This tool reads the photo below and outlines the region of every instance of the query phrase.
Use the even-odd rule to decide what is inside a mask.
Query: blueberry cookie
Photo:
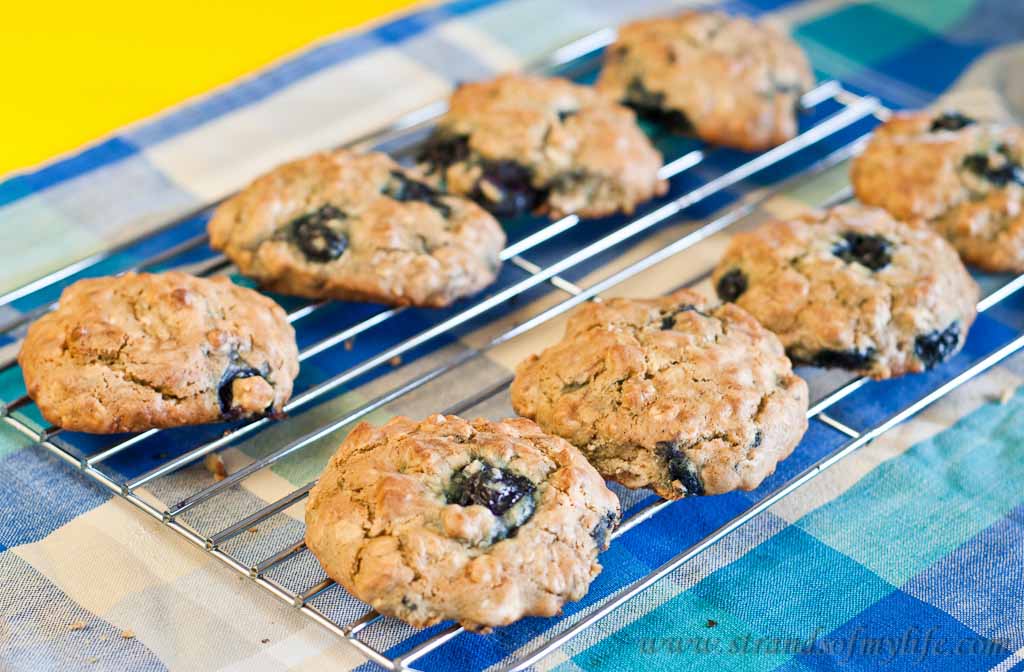
[[[341,150],[316,154],[279,167],[254,181],[250,186],[220,206],[209,223],[211,246],[224,252],[242,272],[272,291],[308,297],[378,302],[387,304],[444,307],[461,297],[474,294],[495,281],[500,265],[499,254],[505,243],[504,233],[492,216],[470,200],[446,194],[417,179],[382,153],[362,154]]]
[[[900,220],[923,219],[951,242],[966,262],[990,271],[1024,272],[1024,138],[1024,128],[980,121],[955,112],[936,113],[918,112],[895,116],[877,130],[863,153],[853,162],[851,178],[858,198],[868,204],[883,207]]]
[[[801,49],[787,36],[769,26],[718,12],[688,11],[673,17],[640,20],[621,26],[616,42],[608,48],[597,89],[634,108],[639,114],[678,133],[694,135],[709,142],[751,151],[769,148],[795,136],[797,129],[796,117],[800,98],[814,83],[814,76]]]
[[[721,300],[736,302],[778,335],[794,360],[824,367],[844,368],[880,379],[927,370],[958,353],[976,314],[979,289],[950,245],[925,225],[898,222],[881,209],[851,204],[788,221],[775,221],[734,237],[712,279]]]
[[[525,616],[555,616],[567,600],[580,600],[601,568],[597,561],[619,519],[619,501],[580,453],[565,441],[545,434],[530,420],[469,421],[453,416],[433,415],[420,423],[400,416],[379,428],[362,422],[347,437],[311,492],[306,509],[306,542],[330,577],[382,614],[397,617],[419,628],[454,619],[470,630],[485,631]]]
[[[47,421],[68,430],[102,434],[138,431],[256,417],[279,412],[289,398],[299,366],[294,333],[281,307],[255,291],[237,286],[225,277],[206,279],[175,272],[160,274],[137,274],[80,280],[63,291],[57,308],[30,326],[18,357],[28,392]]]
[[[535,420],[544,430],[560,436],[579,447],[601,474],[632,488],[648,487],[668,499],[755,489],[795,447],[807,428],[808,390],[806,383],[795,375],[778,339],[733,303],[712,308],[700,294],[685,289],[666,297],[648,300],[613,299],[584,305],[570,317],[563,340],[519,364],[510,393],[515,412]]]
[[[425,173],[452,192],[469,196],[500,217],[512,217],[534,210],[556,218],[573,212],[585,217],[599,217],[619,211],[632,212],[637,204],[663,193],[668,185],[657,176],[663,159],[637,125],[633,112],[598,95],[593,89],[559,78],[544,78],[521,75],[505,75],[491,81],[460,85],[451,97],[449,110],[421,151],[419,161]]]

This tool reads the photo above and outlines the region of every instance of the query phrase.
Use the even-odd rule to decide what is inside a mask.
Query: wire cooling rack
[[[280,298],[298,332],[303,370],[283,420],[262,419],[225,426],[150,431],[119,437],[92,437],[47,426],[22,390],[0,406],[1,420],[104,486],[355,647],[371,661],[389,669],[428,669],[441,660],[515,670],[528,668],[836,462],[947,393],[1024,347],[1019,291],[1024,277],[979,276],[986,294],[978,307],[981,314],[962,354],[929,373],[881,383],[806,370],[812,388],[811,427],[802,444],[756,492],[720,496],[731,505],[718,518],[696,517],[681,534],[660,523],[670,506],[679,516],[702,501],[665,502],[648,493],[619,489],[625,516],[612,545],[661,534],[663,545],[655,565],[642,567],[613,586],[599,577],[584,600],[568,606],[560,619],[527,619],[489,635],[466,633],[457,625],[443,624],[421,631],[372,611],[325,577],[302,541],[301,507],[315,479],[269,503],[246,494],[243,482],[264,476],[327,444],[333,447],[354,422],[428,392],[437,404],[452,375],[474,382],[434,412],[484,414],[507,406],[508,371],[484,373],[483,356],[664,262],[670,262],[751,215],[766,200],[826,174],[858,152],[872,127],[889,114],[881,102],[828,80],[803,96],[800,135],[763,154],[750,155],[648,131],[668,159],[660,174],[671,181],[670,193],[632,216],[582,222],[574,215],[552,222],[528,217],[504,223],[510,242],[501,255],[506,264],[497,283],[486,293],[442,312]],[[52,308],[61,288],[79,278],[125,271],[184,268],[200,275],[232,272],[229,262],[209,249],[204,231],[212,203],[143,237],[84,259],[1,296],[0,304],[18,311],[0,330],[8,339],[18,341],[27,323]],[[615,36],[606,29],[557,50],[537,69],[586,81],[596,72],[601,51]],[[354,144],[407,156],[422,139],[445,105],[437,102]],[[263,450],[218,482],[196,466],[209,454],[263,437]],[[685,217],[680,235],[638,259],[629,254],[631,244],[677,230]],[[13,355],[0,362],[3,390],[19,389],[20,377]],[[847,185],[821,199],[821,206],[851,198]],[[376,390],[338,406],[342,392]],[[486,334],[472,348],[459,338],[473,332]],[[689,284],[707,276],[699,273],[679,280]],[[328,453],[310,458],[321,467]],[[524,315],[521,306],[544,306]]]

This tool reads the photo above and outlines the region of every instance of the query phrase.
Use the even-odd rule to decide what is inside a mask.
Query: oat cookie
[[[683,290],[662,298],[646,300],[613,299],[584,305],[570,317],[563,340],[518,365],[511,392],[515,412],[536,420],[543,429],[576,444],[602,475],[633,488],[648,487],[669,499],[755,489],[796,446],[807,427],[808,387],[793,371],[778,339],[733,303],[712,308],[699,293]]]
[[[227,277],[205,279],[177,272],[158,274],[137,274],[81,280],[63,290],[58,308],[31,325],[18,357],[28,392],[47,421],[71,431],[105,434],[208,423],[262,416],[279,412],[289,398],[299,368],[294,332],[278,304],[254,291],[234,285]]]
[[[640,20],[621,26],[616,42],[608,48],[597,89],[633,107],[637,112],[679,133],[695,135],[709,142],[752,151],[772,147],[795,136],[797,129],[796,113],[801,95],[814,85],[814,77],[804,53],[789,37],[767,25],[717,12],[687,11],[673,17]]]
[[[380,302],[385,304],[443,307],[462,297],[474,294],[494,281],[500,266],[499,254],[505,243],[504,233],[493,217],[470,200],[436,191],[381,153],[362,154],[343,150],[317,154],[283,165],[254,181],[250,186],[220,206],[209,223],[211,246],[222,251],[245,273],[272,291],[308,297]]]
[[[425,173],[452,192],[468,195],[499,216],[512,217],[531,211],[547,212],[553,219],[573,212],[585,217],[599,217],[619,211],[632,212],[637,204],[665,192],[667,184],[657,176],[662,163],[661,156],[637,125],[633,111],[599,96],[593,89],[559,78],[544,78],[522,75],[504,75],[490,81],[460,85],[451,97],[450,107],[418,157]]]
[[[330,577],[380,612],[422,628],[443,620],[456,620],[469,630],[484,631],[525,617],[556,615],[566,601],[582,599],[600,568],[597,561],[620,517],[618,500],[580,453],[565,441],[545,434],[529,420],[469,421],[453,416],[433,415],[420,423],[400,416],[379,428],[362,422],[346,438],[310,494],[306,510],[306,542]]]
[[[918,112],[897,115],[877,129],[865,150],[853,163],[851,177],[857,197],[863,202],[885,208],[900,220],[923,219],[951,242],[966,262],[990,271],[1024,272],[1024,129],[1017,126],[980,121],[955,112]]]
[[[738,303],[781,339],[792,359],[820,366],[844,368],[880,379],[927,370],[958,353],[975,318],[979,289],[950,245],[925,225],[898,222],[881,209],[858,205],[847,205],[792,220],[770,222],[753,231],[736,235],[712,276],[720,298]]]

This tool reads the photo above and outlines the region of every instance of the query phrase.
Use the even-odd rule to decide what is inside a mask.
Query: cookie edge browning
[[[536,424],[522,417],[493,421],[435,414],[419,422],[399,415],[379,427],[363,421],[355,427],[332,456],[309,496],[305,511],[306,543],[326,573],[354,596],[381,612],[421,629],[445,620],[456,620],[468,630],[485,633],[528,616],[554,616],[566,602],[581,599],[601,569],[596,557],[608,544],[608,534],[601,541],[593,535],[601,525],[604,532],[609,532],[607,513],[614,511],[616,524],[622,512],[618,499],[578,450],[560,438],[544,433]],[[523,438],[534,447],[540,457],[557,463],[544,482],[536,483],[538,502],[534,516],[542,514],[541,497],[549,496],[550,511],[584,512],[573,519],[586,540],[588,548],[565,546],[577,556],[577,565],[587,563],[585,585],[570,585],[580,579],[568,572],[558,580],[566,592],[556,595],[532,583],[506,597],[515,603],[483,612],[483,596],[474,593],[481,603],[469,602],[469,613],[456,613],[467,604],[427,604],[428,609],[407,608],[394,586],[408,584],[407,578],[398,570],[375,577],[373,586],[362,591],[356,577],[363,562],[363,552],[372,543],[377,551],[381,544],[390,548],[382,553],[393,555],[402,551],[399,535],[368,536],[358,517],[346,521],[346,514],[354,509],[351,498],[341,488],[347,461],[371,450],[379,452],[389,443],[421,432],[424,428],[451,424]],[[486,551],[470,557],[455,580],[466,579],[474,560],[484,558],[501,563],[497,549],[502,544],[517,543],[518,535],[492,542]],[[377,506],[392,496],[381,484],[391,478],[408,478],[394,471],[379,472],[371,493]],[[601,513],[592,529],[585,528],[581,516]],[[557,448],[553,453],[541,448],[530,436]],[[580,506],[573,495],[585,497],[594,505]],[[439,531],[423,527],[436,537],[451,539]],[[417,495],[404,495],[399,498],[404,506]],[[530,526],[530,519],[516,530],[521,533]],[[347,556],[336,551],[354,548]],[[547,486],[554,480],[563,487]],[[366,510],[364,514],[373,517],[373,510]],[[423,433],[424,439],[438,435]]]
[[[107,276],[78,280],[63,290],[56,309],[37,320],[29,326],[17,357],[28,395],[34,402],[45,420],[65,430],[94,434],[112,434],[218,423],[263,415],[243,413],[227,416],[223,413],[220,387],[211,387],[217,411],[203,414],[174,405],[156,410],[144,403],[116,413],[109,410],[110,401],[97,394],[90,395],[87,406],[70,402],[64,393],[66,385],[60,383],[59,371],[46,364],[48,354],[62,349],[67,337],[67,311],[75,311],[72,301],[78,293],[87,291],[91,288],[138,281],[142,282],[167,281],[168,286],[181,282],[188,283],[230,285],[230,290],[274,317],[282,336],[270,350],[281,349],[282,363],[260,377],[273,376],[274,399],[267,415],[279,413],[290,398],[294,382],[299,370],[298,355],[294,329],[287,320],[285,312],[277,303],[253,290],[236,285],[227,277],[203,278],[176,271],[163,273],[129,273],[119,276]],[[62,367],[65,375],[74,376],[79,367],[69,365]],[[102,324],[101,316],[90,324]]]
[[[786,362],[788,374],[785,384],[775,388],[784,392],[784,398],[773,392],[765,397],[771,404],[772,409],[778,408],[779,420],[761,428],[760,442],[754,447],[761,448],[761,456],[769,455],[762,446],[772,445],[776,448],[768,459],[761,459],[757,468],[741,477],[732,469],[717,469],[713,460],[705,465],[697,475],[701,493],[690,493],[686,487],[678,487],[674,479],[638,481],[633,473],[627,474],[605,469],[593,458],[593,446],[577,446],[605,478],[633,489],[648,487],[666,499],[680,499],[688,496],[724,494],[736,490],[750,491],[755,489],[774,472],[779,462],[790,456],[810,425],[805,413],[809,405],[809,390],[806,382],[795,373],[777,338],[748,313],[733,304],[711,306],[704,296],[690,289],[682,289],[656,299],[612,299],[604,303],[618,302],[655,304],[663,301],[666,306],[690,305],[699,310],[725,311],[725,318],[753,332],[758,337],[776,341],[778,357]],[[571,315],[562,340],[538,353],[532,354],[517,365],[510,391],[513,409],[520,415],[537,422],[543,430],[558,435],[555,427],[549,426],[540,413],[537,402],[543,392],[539,390],[542,384],[535,372],[545,355],[552,352],[570,340],[574,322],[587,323],[586,313],[601,309],[596,304],[588,303],[580,307]],[[640,447],[652,453],[666,450],[665,442],[654,442],[655,445]]]

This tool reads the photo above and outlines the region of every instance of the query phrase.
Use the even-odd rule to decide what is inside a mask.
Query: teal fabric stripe
[[[900,585],[1002,517],[1024,499],[1024,411],[1024,396],[1018,393],[1007,405],[989,404],[979,409],[940,434],[911,448],[906,453],[876,468],[843,495],[802,518],[796,525],[825,543],[857,560],[894,585]]]

